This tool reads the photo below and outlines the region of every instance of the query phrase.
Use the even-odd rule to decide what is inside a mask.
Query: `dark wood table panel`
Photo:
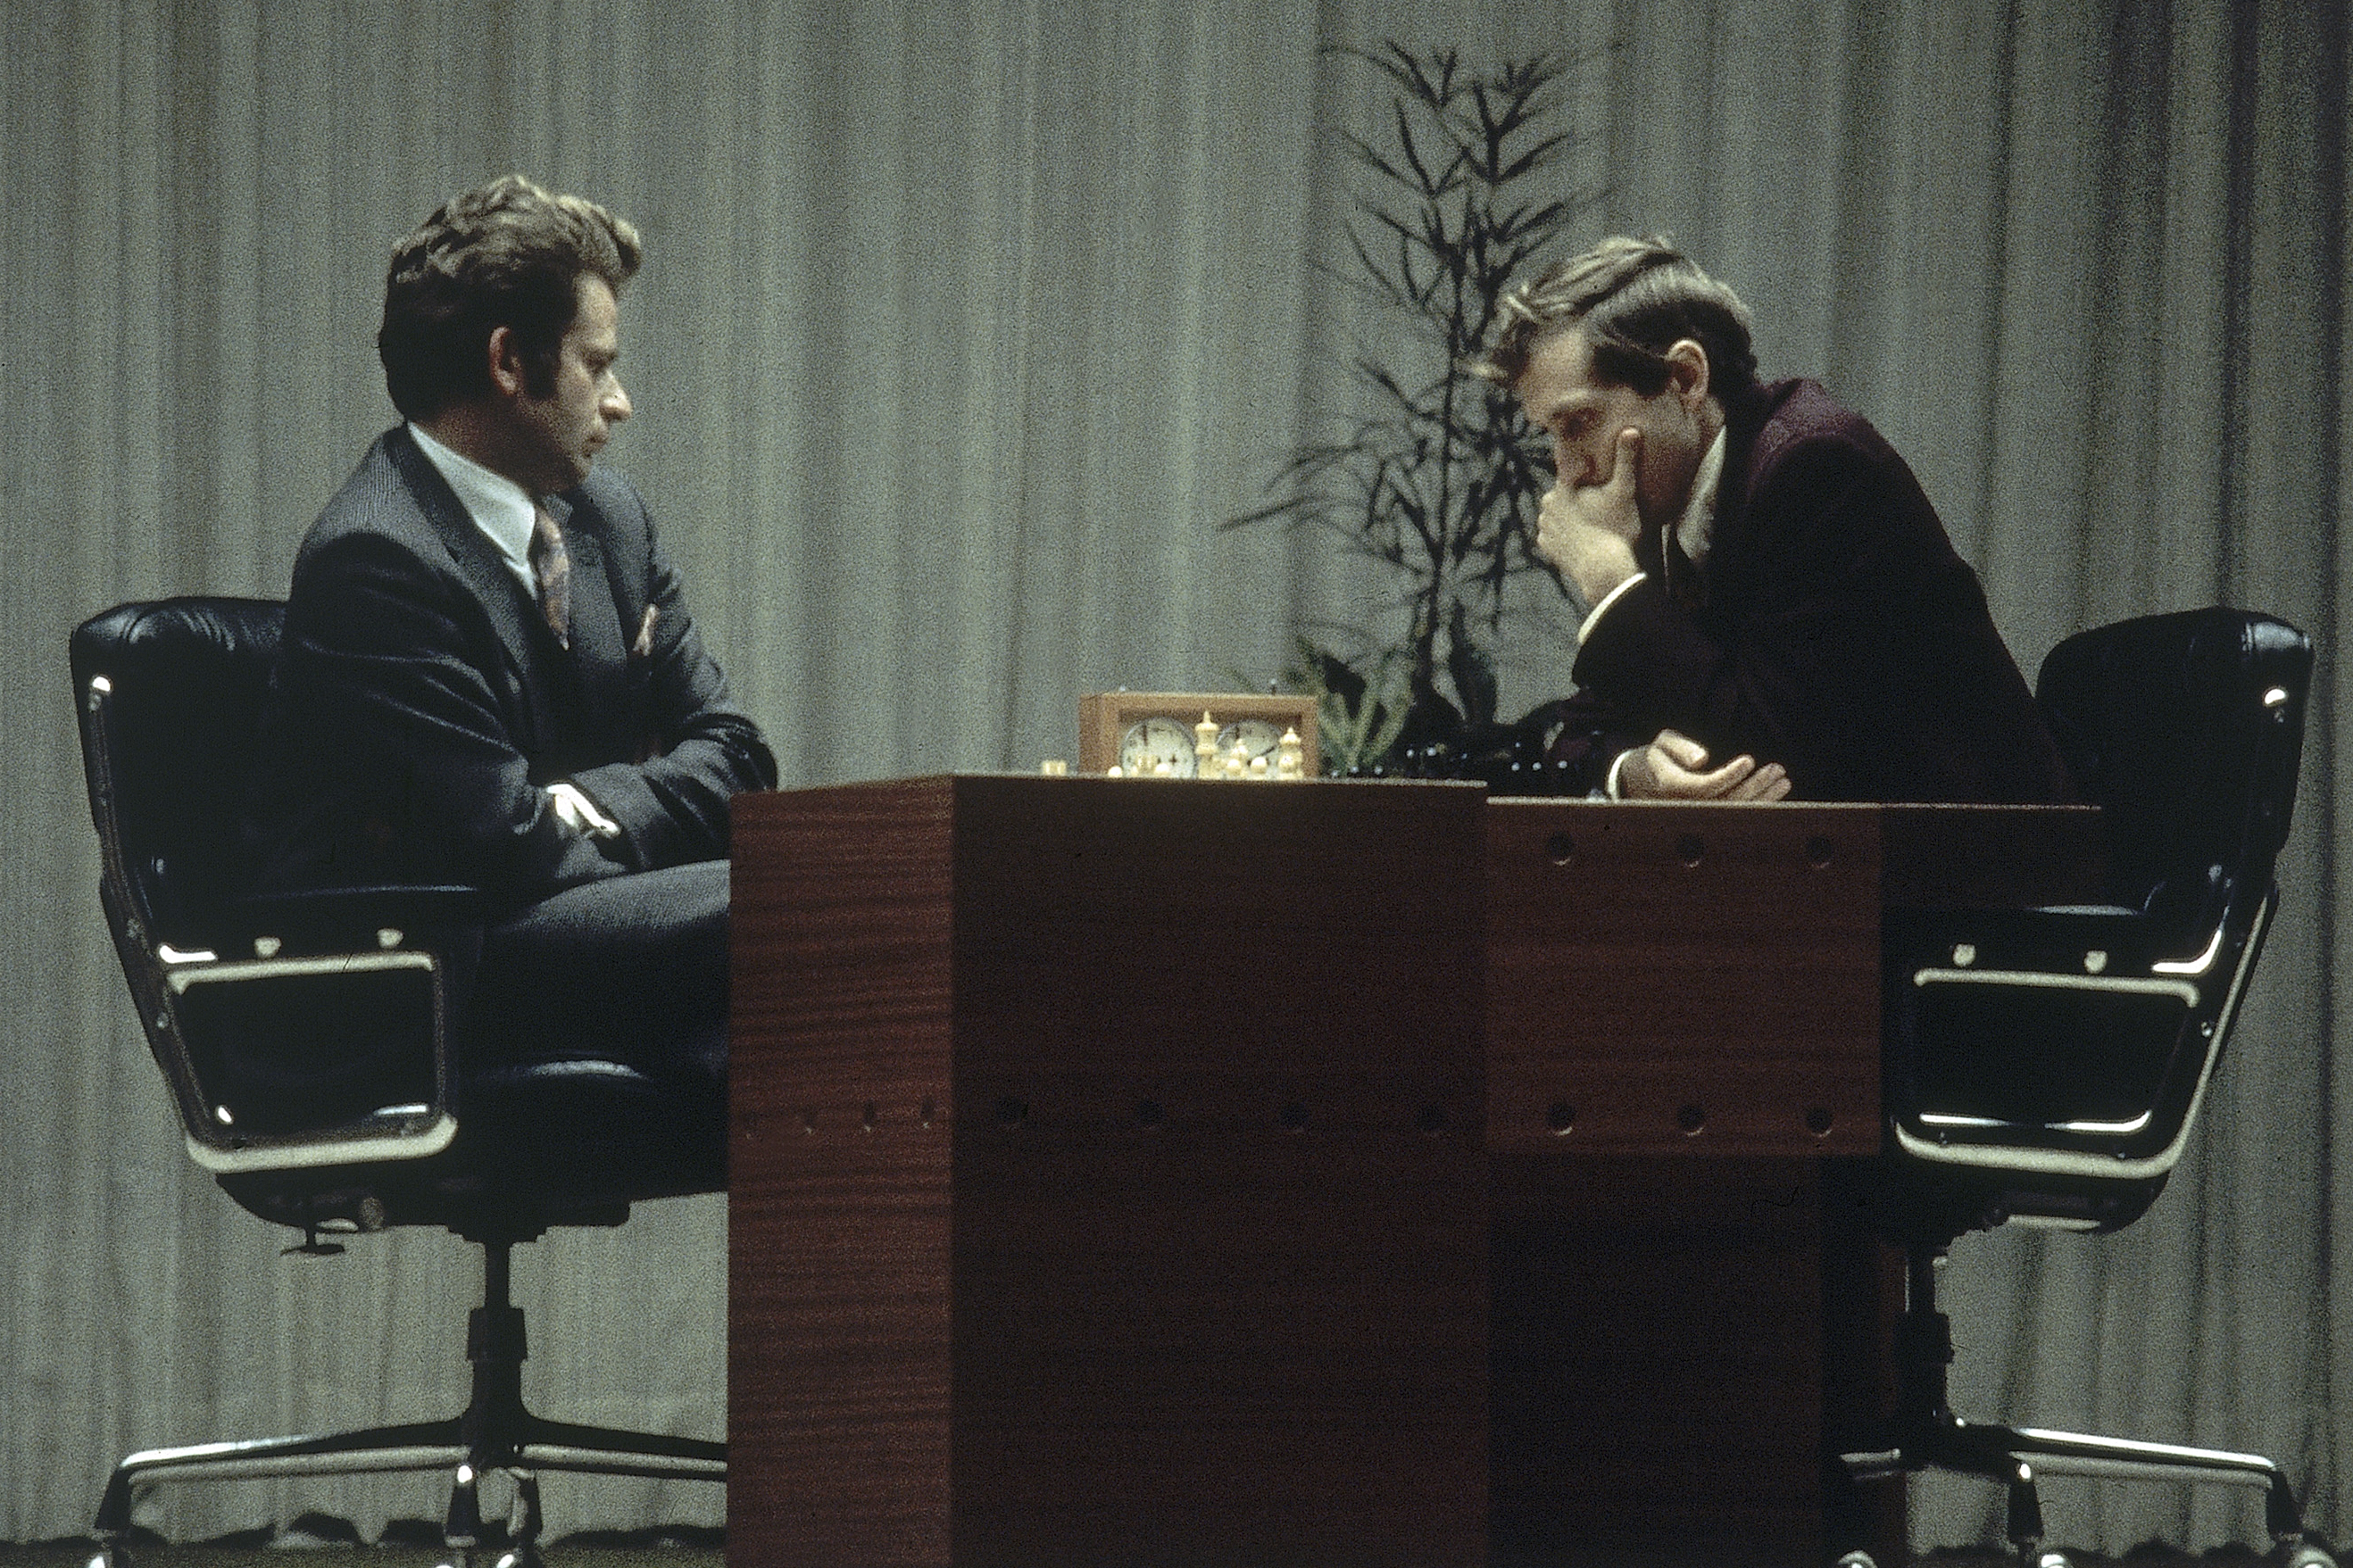
[[[731,1552],[742,1561],[923,1563],[946,1560],[951,1398],[949,1257],[950,821],[937,793],[913,784],[738,801],[732,883],[730,1301]],[[768,1557],[756,1543],[791,1538],[800,1554]],[[764,1472],[793,1477],[791,1494],[756,1479]],[[791,799],[790,823],[760,808]]]
[[[1682,806],[1503,799],[1489,806],[1488,1064],[1492,1146],[1580,1153],[1663,1152],[1800,1156],[1865,1152],[1877,1148],[1879,836],[1877,808],[1867,806]]]
[[[1885,1323],[1901,1285],[1873,1238],[1824,1209],[1821,1159],[1671,1155],[1551,1156],[1509,1152],[1493,1158],[1491,1355],[1493,1560],[1499,1568],[1595,1561],[1719,1561],[1801,1568],[1824,1562],[1826,1503],[1820,1464],[1843,1420],[1878,1408]],[[1881,1489],[1896,1507],[1879,1528],[1882,1549],[1902,1547],[1901,1489]]]
[[[1250,1560],[1307,1564],[1481,1564],[1487,1559],[1486,1240],[1480,1041],[1482,797],[1475,788],[1324,788],[965,778],[747,798],[737,805],[731,1427],[730,1555],[755,1563],[1146,1564]]]

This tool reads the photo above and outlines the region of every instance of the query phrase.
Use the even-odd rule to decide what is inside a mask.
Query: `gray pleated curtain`
[[[1215,528],[1256,500],[1289,442],[1350,411],[1349,355],[1389,348],[1381,321],[1329,277],[1354,178],[1336,134],[1379,127],[1378,85],[1326,47],[1450,43],[1482,59],[1551,47],[1583,56],[1567,97],[1592,227],[1673,233],[1755,308],[1767,374],[1812,374],[1874,419],[1915,465],[2029,670],[2062,636],[2122,616],[2226,601],[2277,612],[2315,634],[2323,656],[2282,916],[2198,1148],[2150,1217],[2109,1241],[2003,1236],[1963,1242],[1948,1280],[1968,1409],[2274,1453],[2306,1481],[2317,1527],[2353,1537],[2353,1417],[2332,1396],[2353,1350],[2353,1286],[2332,1222],[2353,1206],[2353,1160],[2336,1147],[2338,503],[2346,464],[2346,14],[2322,0],[1451,0],[619,1],[11,3],[0,12],[0,689],[6,847],[1,857],[0,1540],[80,1531],[108,1466],[134,1446],[439,1415],[460,1401],[472,1256],[446,1236],[378,1237],[330,1261],[291,1258],[184,1160],[103,934],[64,663],[69,626],[117,600],[177,592],[282,594],[300,531],[390,416],[371,346],[390,241],[456,188],[511,169],[608,201],[645,229],[651,259],[625,300],[623,372],[638,413],[610,452],[652,499],[704,628],[797,785],[1068,756],[1083,689],[1264,683],[1301,627],[1376,613],[1388,586],[1320,539]],[[724,1425],[723,1204],[649,1205],[619,1233],[561,1233],[518,1258],[516,1292],[534,1325],[529,1394],[562,1415],[710,1436]],[[322,1510],[375,1529],[434,1505],[417,1483],[344,1479],[160,1493],[151,1521],[186,1539]],[[2237,1494],[2075,1483],[2050,1499],[2079,1544],[2257,1539],[2260,1521]],[[712,1488],[551,1482],[553,1529],[719,1519]],[[1990,1540],[1997,1521],[1983,1489],[1938,1480],[1915,1493],[1923,1542]],[[1506,702],[1524,707],[1566,687],[1566,616],[1514,636]]]

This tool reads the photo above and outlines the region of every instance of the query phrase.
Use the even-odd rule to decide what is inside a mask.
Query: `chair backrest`
[[[2259,902],[2270,887],[2274,859],[2288,831],[2300,761],[2304,709],[2313,662],[2311,643],[2298,629],[2268,616],[2220,607],[2128,620],[2080,634],[2056,647],[2042,666],[2037,696],[2084,797],[2104,809],[2111,901],[2140,910],[2169,934],[2203,943],[2221,926],[2225,910]]]
[[[2108,1229],[2135,1218],[2157,1194],[2185,1147],[2259,952],[2274,899],[2274,864],[2290,821],[2313,658],[2308,638],[2276,618],[2222,608],[2130,620],[2082,634],[2055,648],[2044,664],[2037,692],[2084,797],[2101,807],[2108,858],[2107,905],[2067,910],[1891,910],[1883,931],[1887,1056],[1883,1096],[1896,1151],[1936,1175],[1943,1209],[1924,1224],[1962,1228],[2018,1217]]]
[[[203,918],[236,890],[242,799],[284,619],[284,605],[275,601],[217,597],[193,597],[121,605],[86,621],[71,637],[70,658],[92,813],[109,862],[107,873],[154,941],[195,941]]]
[[[283,622],[282,604],[248,599],[187,598],[117,606],[78,627],[69,644],[90,800],[101,847],[100,897],[149,1046],[174,1092],[191,1156],[215,1173],[422,1157],[447,1146],[454,1134],[438,1048],[442,1016],[438,960],[411,950],[296,956],[233,939],[243,799]]]

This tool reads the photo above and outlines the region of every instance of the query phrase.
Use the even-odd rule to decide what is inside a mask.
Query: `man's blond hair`
[[[1499,301],[1501,326],[1488,353],[1472,366],[1478,374],[1506,386],[1516,385],[1539,347],[1561,331],[1580,324],[1592,348],[1595,375],[1652,396],[1667,383],[1666,350],[1685,337],[1698,342],[1708,357],[1711,392],[1726,402],[1755,387],[1756,369],[1749,313],[1737,297],[1663,237],[1612,237],[1505,293]]]

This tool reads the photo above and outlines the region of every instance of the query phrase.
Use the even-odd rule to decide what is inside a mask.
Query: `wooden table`
[[[1668,1551],[1682,1560],[1819,1563],[1825,1503],[1820,1458],[1893,1403],[1886,1336],[1903,1289],[1894,1254],[1840,1209],[1840,1169],[1879,1149],[1879,914],[1885,906],[2077,902],[2094,897],[2099,868],[2095,811],[1909,805],[1686,806],[1499,800],[1489,805],[1486,1055],[1492,1219],[1492,1524],[1498,1563]],[[1903,1551],[1902,1488],[1883,1487],[1861,1499],[1881,1562]]]
[[[1543,1560],[1556,1543],[1737,1544],[1750,1560],[1808,1561],[1819,1548],[1825,1423],[1875,1398],[1870,1338],[1885,1308],[1883,1268],[1821,1202],[1824,1161],[1877,1148],[1877,916],[1883,897],[2006,898],[2015,875],[1957,875],[2035,835],[2045,881],[2073,886],[2088,859],[2089,814],[1853,806],[1671,807],[1488,800],[1475,785],[1265,785],[963,776],[744,797],[734,816],[730,1558],[744,1564],[1472,1564]]]

